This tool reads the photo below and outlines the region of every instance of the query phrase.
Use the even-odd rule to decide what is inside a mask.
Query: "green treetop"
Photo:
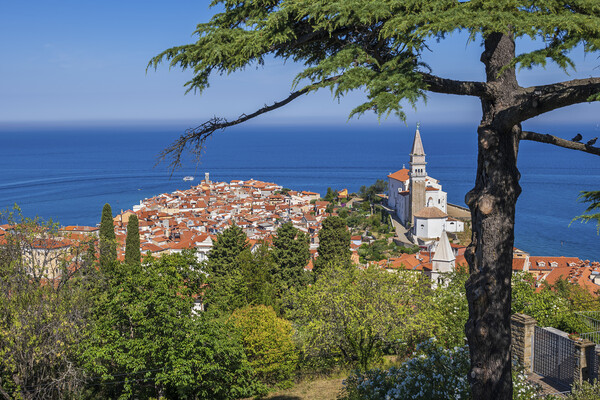
[[[284,99],[233,120],[214,118],[188,131],[162,154],[173,157],[173,166],[180,164],[182,152],[189,146],[198,156],[207,138],[214,132],[243,122],[286,105],[305,94],[327,87],[337,98],[357,89],[366,95],[365,102],[351,111],[352,116],[371,111],[381,117],[393,114],[404,120],[403,104],[414,106],[430,92],[475,97],[481,102],[482,116],[477,130],[478,160],[475,187],[465,197],[473,215],[472,242],[466,252],[471,274],[466,284],[469,307],[469,318],[466,327],[471,359],[470,381],[474,399],[510,399],[512,395],[510,345],[510,323],[511,273],[516,203],[521,190],[517,165],[518,146],[521,140],[529,140],[600,155],[600,148],[547,134],[523,130],[522,122],[561,108],[600,99],[600,76],[522,87],[517,78],[517,68],[539,68],[551,61],[566,71],[575,66],[569,54],[576,49],[591,54],[600,51],[600,10],[597,0],[555,0],[551,1],[513,0],[478,1],[446,0],[409,1],[393,0],[213,0],[211,4],[220,8],[210,21],[198,25],[196,42],[166,50],[150,61],[152,67],[166,59],[173,66],[193,69],[194,76],[186,85],[188,90],[201,92],[208,87],[210,76],[227,74],[277,58],[301,63],[304,67],[291,85],[297,89]],[[450,79],[442,75],[453,71],[433,71],[422,59],[432,41],[441,41],[457,31],[467,32],[471,43],[481,46],[482,81],[466,81]],[[517,45],[529,44],[522,53],[517,52]],[[544,82],[543,70],[538,78]]]
[[[318,256],[315,260],[314,272],[318,273],[322,271],[326,268],[333,265],[344,266],[352,266],[350,248],[351,238],[350,233],[344,220],[337,216],[331,216],[323,220],[321,229],[318,234],[319,239]]]
[[[111,207],[107,202],[103,208],[102,213],[99,234],[100,265],[105,268],[117,262],[116,241],[116,236],[114,230],[113,217]]]
[[[304,268],[310,260],[309,239],[307,235],[296,228],[289,222],[282,225],[277,231],[276,236],[273,237],[273,246],[272,255],[278,267],[276,274],[280,277],[278,279],[285,288],[299,287],[306,283],[306,274]]]
[[[245,249],[249,248],[247,237],[242,228],[236,225],[232,225],[221,233],[217,235],[217,239],[208,255],[208,261],[209,273],[218,276],[226,275],[235,263],[237,258]]]
[[[140,263],[141,257],[140,243],[139,228],[139,224],[137,215],[133,214],[129,218],[127,226],[127,231],[125,251],[125,262],[128,264],[136,264]]]
[[[193,251],[185,251],[180,254],[166,255],[156,259],[150,258],[141,266],[125,264],[110,277],[107,289],[99,294],[92,318],[89,336],[82,350],[82,358],[86,368],[101,377],[98,383],[107,383],[93,386],[97,398],[174,398],[231,399],[252,396],[250,370],[243,349],[235,339],[235,335],[206,313],[196,314],[193,310],[195,296],[200,293],[203,277]]]

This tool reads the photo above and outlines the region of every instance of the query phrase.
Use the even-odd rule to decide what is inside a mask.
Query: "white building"
[[[425,154],[421,139],[419,128],[417,127],[410,155],[410,169],[404,168],[388,175],[388,206],[394,209],[401,222],[406,226],[411,228],[411,233],[418,238],[440,238],[443,230],[450,232],[463,232],[464,224],[460,221],[447,217],[447,193],[442,190],[442,186],[438,180],[427,175]]]
[[[442,231],[441,237],[437,244],[435,253],[432,259],[432,271],[431,273],[432,287],[445,286],[448,284],[448,274],[455,270],[455,257],[447,236],[446,231]]]

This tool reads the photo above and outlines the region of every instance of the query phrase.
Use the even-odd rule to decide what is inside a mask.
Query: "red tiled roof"
[[[408,180],[410,178],[408,169],[405,168],[388,175],[387,177],[390,178],[403,182]]]
[[[434,218],[446,218],[447,214],[435,207],[425,207],[414,214],[414,217],[421,218],[427,218],[425,219]]]

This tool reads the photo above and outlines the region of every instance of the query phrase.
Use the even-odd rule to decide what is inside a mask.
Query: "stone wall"
[[[517,359],[520,364],[524,367],[526,373],[530,373],[533,372],[533,358],[532,360],[533,351],[534,329],[536,325],[536,320],[528,315],[518,313],[511,316],[511,334],[512,356]]]

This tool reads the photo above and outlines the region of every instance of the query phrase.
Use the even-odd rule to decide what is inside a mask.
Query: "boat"
[[[185,176],[183,179],[183,181],[193,181],[194,179],[194,177],[192,176]]]

